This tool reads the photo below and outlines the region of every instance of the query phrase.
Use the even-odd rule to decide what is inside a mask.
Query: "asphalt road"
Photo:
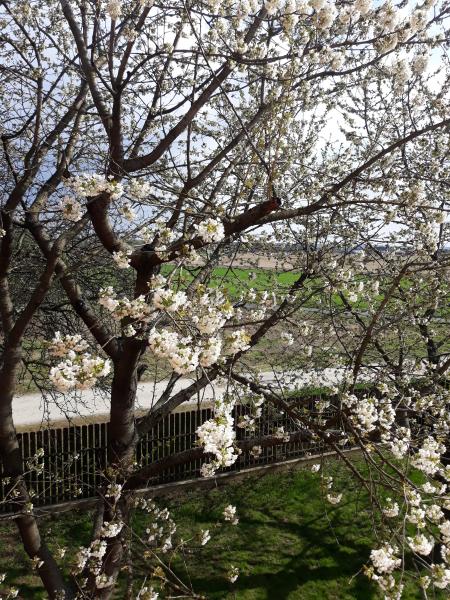
[[[44,398],[39,392],[16,397],[13,402],[13,417],[17,428],[22,429],[29,425],[35,428],[42,424],[50,424],[60,423],[65,426],[68,422],[90,421],[94,416],[96,421],[108,420],[109,410],[109,403],[107,398],[92,390],[87,390],[75,394],[61,395]],[[137,395],[137,409],[147,410],[154,405],[165,388],[167,382],[165,380],[158,383],[150,382],[139,383]],[[293,382],[286,386],[290,388],[301,387],[317,383],[317,373],[300,372],[291,374]],[[331,384],[336,382],[342,371],[337,369],[326,369],[321,371],[319,377],[321,385]],[[215,384],[209,386],[203,391],[202,400],[210,400],[216,395],[224,391],[222,386]],[[277,386],[277,376],[272,372],[262,373],[262,379],[266,382]],[[174,389],[174,393],[184,388],[191,383],[191,380],[183,378],[178,381]],[[186,407],[198,403],[196,398],[187,403]]]

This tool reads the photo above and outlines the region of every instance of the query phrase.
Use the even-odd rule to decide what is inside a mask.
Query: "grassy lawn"
[[[373,585],[363,576],[354,577],[370,553],[370,539],[366,518],[361,512],[356,498],[336,509],[322,501],[318,477],[305,470],[291,474],[268,475],[260,479],[230,486],[193,499],[177,510],[184,526],[193,521],[204,529],[210,527],[220,519],[220,510],[214,508],[231,503],[237,506],[240,519],[240,525],[221,527],[220,531],[195,559],[198,565],[190,573],[194,588],[209,598],[239,598],[243,600],[288,599],[326,599],[375,598]],[[237,565],[242,573],[233,587],[225,581],[225,572],[229,565]]]
[[[344,491],[343,501],[337,508],[323,500],[319,475],[311,473],[308,468],[287,473],[276,473],[234,482],[211,491],[190,492],[171,500],[158,500],[161,506],[168,505],[178,526],[178,535],[186,540],[195,537],[186,547],[184,561],[178,558],[171,565],[183,581],[191,580],[194,590],[208,599],[273,600],[322,600],[378,599],[382,597],[374,584],[359,572],[376,542],[372,533],[371,518],[364,495],[349,479],[346,471],[336,461],[328,461],[325,473],[334,477],[336,491]],[[22,551],[17,547],[12,523],[0,523],[2,550],[0,554],[0,572],[8,572],[7,584],[20,587],[21,597],[39,600],[45,596]],[[53,550],[65,543],[72,549],[88,542],[91,525],[87,512],[75,512],[49,516],[42,520],[42,527]],[[240,523],[236,526],[223,522],[221,514],[224,507],[230,503],[237,506]],[[149,516],[138,513],[135,517],[135,530],[139,532],[149,526]],[[235,584],[230,584],[225,577],[231,564],[240,568],[240,576]],[[210,529],[212,540],[204,548],[199,545],[199,534],[201,529]],[[414,587],[407,583],[404,598],[410,600],[423,597]],[[142,548],[135,547],[137,557],[135,569],[138,573]],[[430,591],[428,598],[446,598]],[[125,598],[122,586],[115,598]],[[65,567],[69,568],[70,560],[67,555]],[[149,574],[148,563],[142,572]]]
[[[238,297],[241,292],[250,288],[260,291],[270,290],[274,287],[285,290],[291,287],[293,283],[297,280],[300,274],[292,271],[283,272],[279,272],[272,270],[257,268],[253,269],[236,267],[215,267],[208,282],[209,287],[220,287],[226,289],[229,294],[233,297]],[[174,282],[178,282],[180,276],[185,284],[189,284],[196,275],[200,272],[200,268],[192,268],[188,269],[184,269],[174,277]],[[173,270],[173,265],[163,265],[161,272],[164,276],[168,276]]]

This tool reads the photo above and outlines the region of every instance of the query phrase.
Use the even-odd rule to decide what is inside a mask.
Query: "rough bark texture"
[[[32,512],[30,496],[23,480],[24,472],[22,458],[12,416],[12,403],[16,377],[21,357],[20,348],[14,348],[5,352],[3,365],[0,374],[0,457],[3,463],[4,477],[9,479],[8,490],[11,494],[17,509],[23,513],[14,518],[25,550],[30,559],[35,559],[43,564],[37,570],[50,598],[56,598],[58,593],[64,592],[67,599],[75,597],[72,590],[67,586],[55,561],[41,537],[36,519]]]

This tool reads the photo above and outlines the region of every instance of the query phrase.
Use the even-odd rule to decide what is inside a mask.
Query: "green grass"
[[[239,484],[198,497],[178,509],[182,527],[193,521],[204,529],[212,527],[220,518],[220,509],[228,503],[236,504],[241,522],[238,527],[225,526],[195,560],[198,566],[190,571],[194,589],[212,599],[237,597],[243,600],[259,600],[276,598],[327,599],[374,598],[375,588],[364,576],[355,576],[370,553],[370,537],[366,517],[363,517],[354,498],[348,503],[337,509],[322,501],[318,477],[305,470],[293,474],[270,475],[254,481]],[[225,577],[226,568],[231,564],[239,567],[241,574],[234,587],[227,583]]]
[[[235,267],[218,266],[213,269],[208,280],[208,286],[224,288],[232,298],[236,298],[243,292],[251,288],[257,291],[268,291],[285,292],[290,289],[300,276],[301,272],[292,270],[284,271],[278,271],[274,269]],[[316,276],[306,279],[302,286],[304,297],[315,294],[305,302],[304,307],[309,308],[316,308],[320,305],[319,298],[328,300],[321,290],[325,283],[322,277]],[[183,287],[191,282],[202,269],[193,267],[188,269],[184,268],[176,273],[172,281]],[[366,311],[370,304],[364,297],[364,292],[358,301],[351,303],[352,308],[356,311]],[[338,310],[344,308],[344,303],[339,293],[333,292],[330,297],[331,305]],[[374,279],[362,272],[355,277],[354,281],[370,284]],[[412,284],[411,280],[403,277],[399,286],[404,292],[408,292]],[[171,264],[163,264],[160,272],[166,277],[176,268]],[[427,287],[420,291],[416,292],[414,296],[420,302],[427,294]],[[448,315],[450,309],[440,308],[436,311],[436,316],[443,317]],[[373,300],[376,307],[384,298],[384,294],[380,292]],[[398,298],[398,293],[392,297],[391,302]]]
[[[326,466],[326,474],[334,477],[336,491],[345,491],[342,503],[335,508],[324,500],[319,475],[310,473],[309,468],[286,473],[277,473],[234,482],[215,490],[190,492],[169,501],[159,500],[161,507],[168,504],[178,528],[177,535],[186,540],[194,539],[186,545],[184,561],[179,556],[171,565],[184,581],[191,580],[194,591],[209,599],[270,600],[373,600],[382,598],[376,586],[358,571],[369,558],[370,550],[377,545],[373,532],[371,516],[365,495],[349,478],[348,473],[337,461],[329,460]],[[23,552],[17,545],[12,523],[4,523],[0,525],[1,546],[9,551],[0,553],[0,572],[8,572],[7,584],[20,587],[21,597],[39,600],[46,597]],[[86,512],[74,511],[42,519],[41,526],[52,549],[65,545],[73,549],[88,542],[91,527],[89,516]],[[230,503],[238,506],[239,526],[224,523],[221,514],[224,507]],[[135,532],[143,531],[150,523],[149,516],[138,512],[134,519]],[[135,571],[148,575],[152,568],[143,564],[141,546],[136,551]],[[233,586],[226,580],[226,573],[231,564],[240,568],[240,577]],[[213,538],[205,547],[199,546],[198,537],[201,529],[210,529]],[[409,583],[403,596],[407,600],[422,598],[417,589]],[[115,598],[124,598],[123,579]],[[428,596],[443,599],[445,595]],[[65,567],[69,568],[68,558]]]
[[[296,272],[289,271],[285,272],[277,272],[272,270],[257,268],[253,269],[233,267],[215,267],[208,282],[208,287],[220,287],[225,289],[232,297],[236,297],[245,290],[252,288],[258,291],[272,290],[274,288],[287,290],[296,282],[300,274]],[[185,284],[189,284],[200,271],[200,268],[192,268],[188,270],[184,269],[175,275],[174,282],[179,282]],[[168,276],[174,269],[173,265],[163,265],[161,272],[164,276]]]

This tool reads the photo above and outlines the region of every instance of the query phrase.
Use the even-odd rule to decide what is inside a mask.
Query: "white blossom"
[[[239,575],[239,570],[237,567],[233,566],[231,566],[228,572],[228,573],[227,577],[230,582],[233,583],[238,579]]]
[[[181,337],[178,333],[163,329],[160,332],[153,328],[149,335],[149,345],[156,356],[167,359],[174,371],[180,374],[186,374],[196,370],[199,363],[200,350],[193,345],[193,341],[191,337]]]
[[[201,544],[202,546],[206,545],[211,538],[209,530],[202,530],[201,533]]]
[[[284,426],[278,426],[275,430],[273,436],[274,434],[274,437],[284,442],[285,443],[289,442],[290,438],[290,433],[285,431]]]
[[[294,344],[294,338],[292,334],[288,332],[282,332],[281,334],[281,338],[283,342],[286,346],[290,346]]]
[[[139,592],[137,596],[136,600],[158,600],[159,596],[159,594],[155,591],[153,587],[151,587],[143,586]],[[146,1],[145,0],[141,1],[141,5],[142,4]]]
[[[324,7],[326,3],[326,0],[309,0],[309,4],[311,8],[317,11]]]
[[[126,251],[120,250],[120,251],[113,252],[112,257],[118,268],[123,269],[129,268],[130,264],[130,259]]]
[[[327,494],[327,499],[329,503],[335,505],[339,504],[342,498],[342,494]]]
[[[208,338],[202,342],[199,357],[199,364],[203,367],[207,367],[212,365],[216,363],[219,359],[222,347],[222,339],[217,336]]]
[[[105,377],[111,372],[111,365],[109,360],[98,357],[94,357],[88,353],[80,354],[87,348],[87,344],[78,334],[74,335],[61,336],[60,332],[56,332],[54,337],[49,347],[49,353],[55,357],[65,358],[55,366],[50,369],[49,378],[52,383],[59,391],[64,392],[74,389],[88,389],[94,386],[100,378]]]
[[[450,569],[443,565],[439,565],[434,564],[430,565],[432,576],[433,585],[440,589],[446,589],[450,584]]]
[[[112,179],[107,179],[101,175],[97,174],[81,174],[83,175],[73,177],[65,181],[65,185],[72,190],[78,195],[82,197],[91,197],[96,196],[104,192],[108,193],[111,199],[115,200],[119,198],[123,195],[124,191],[122,184]]]
[[[98,589],[102,589],[110,587],[114,584],[114,578],[105,574],[106,573],[102,573],[98,575],[97,575],[95,580],[96,586]]]
[[[384,546],[378,549],[373,549],[371,552],[370,557],[375,569],[380,573],[384,574],[387,573],[391,573],[395,569],[401,565],[401,559],[395,556],[396,549],[389,545],[390,544],[385,544]]]
[[[258,445],[254,445],[250,451],[250,454],[255,458],[259,457],[262,453],[262,447]]]
[[[230,504],[230,505],[226,506],[223,511],[224,520],[230,522],[234,525],[236,525],[239,521],[239,520],[236,515],[236,507]]]
[[[218,242],[225,238],[225,232],[224,227],[221,221],[213,218],[208,218],[196,225],[195,224],[196,233],[203,241],[207,243]]]
[[[412,457],[411,464],[428,475],[432,475],[440,468],[440,457],[445,451],[445,446],[436,441],[433,437],[429,436],[424,441],[416,456]]]
[[[60,332],[56,331],[52,340],[49,345],[49,352],[51,356],[58,357],[67,357],[70,351],[77,353],[85,351],[88,347],[88,343],[84,340],[80,334],[62,336]]]
[[[106,9],[111,19],[116,20],[120,18],[122,14],[122,4],[121,0],[108,0],[107,7]]]
[[[144,295],[141,295],[131,301],[127,297],[117,298],[117,294],[111,286],[108,287],[100,289],[98,303],[105,308],[112,314],[113,318],[119,321],[127,317],[137,320],[146,320],[151,312],[151,308],[147,303]]]
[[[122,491],[122,484],[119,484],[115,482],[111,482],[113,483],[108,484],[107,489],[105,493],[105,497],[109,497],[113,498],[117,500],[120,498]]]
[[[158,229],[157,234],[157,242],[156,249],[160,254],[166,252],[171,244],[174,240],[176,236],[175,232],[171,229],[167,227],[162,223],[158,222],[157,225]]]
[[[386,501],[387,505],[386,506],[382,511],[385,516],[389,518],[393,518],[398,516],[399,512],[399,508],[398,503],[395,502],[390,499],[392,498],[387,498]]]
[[[362,15],[366,15],[370,12],[372,4],[372,0],[356,0],[354,4],[354,7],[356,11],[357,11]]]
[[[187,297],[184,291],[180,291],[176,292],[172,290],[168,289],[157,288],[154,293],[153,298],[153,303],[154,307],[158,309],[165,310],[168,312],[175,312],[186,306],[187,302]]]
[[[426,516],[433,522],[437,523],[442,519],[444,518],[444,513],[439,505],[435,504],[433,504],[426,508]]]
[[[391,441],[389,445],[391,451],[395,458],[402,459],[407,453],[409,449],[410,443],[409,437],[405,437],[403,438],[396,438]]]
[[[408,537],[407,540],[410,547],[413,551],[424,556],[428,556],[433,548],[434,544],[434,540],[428,538],[422,534],[417,534],[414,538]]]
[[[411,64],[412,72],[416,75],[422,75],[426,70],[428,63],[428,56],[424,54],[418,54],[413,60]]]
[[[131,222],[135,220],[136,215],[131,203],[129,201],[125,200],[120,203],[120,204],[118,208],[119,211],[122,216],[126,219]]]
[[[235,450],[234,444],[236,435],[233,426],[232,411],[235,403],[230,399],[226,400],[221,396],[215,401],[214,408],[214,417],[207,421],[197,428],[198,441],[203,447],[205,453],[214,454],[214,459],[210,462],[208,467],[201,474],[207,476],[213,475],[218,468],[230,466],[237,460],[238,454]]]
[[[135,328],[130,324],[126,326],[125,326],[123,330],[123,332],[124,336],[129,337],[133,337],[137,333]]]
[[[74,222],[78,222],[82,218],[83,214],[83,209],[80,203],[75,199],[69,196],[64,196],[61,201],[60,206],[62,213],[63,217],[67,220]]]
[[[232,332],[232,333],[226,336],[225,341],[226,345],[225,352],[227,354],[234,355],[238,353],[238,352],[242,352],[250,348],[251,337],[244,329],[240,329]]]
[[[421,507],[415,506],[417,507],[411,507],[409,512],[406,516],[407,520],[415,525],[419,528],[425,527],[425,512]]]
[[[128,191],[130,195],[137,199],[144,199],[148,197],[150,193],[151,189],[151,185],[145,181],[141,181],[137,179],[133,179],[129,184]]]
[[[111,538],[115,537],[119,534],[123,527],[123,523],[117,522],[105,522],[102,527],[100,535],[101,535],[101,537]]]
[[[450,544],[450,520],[446,520],[439,525],[439,529],[445,543],[449,543]]]

